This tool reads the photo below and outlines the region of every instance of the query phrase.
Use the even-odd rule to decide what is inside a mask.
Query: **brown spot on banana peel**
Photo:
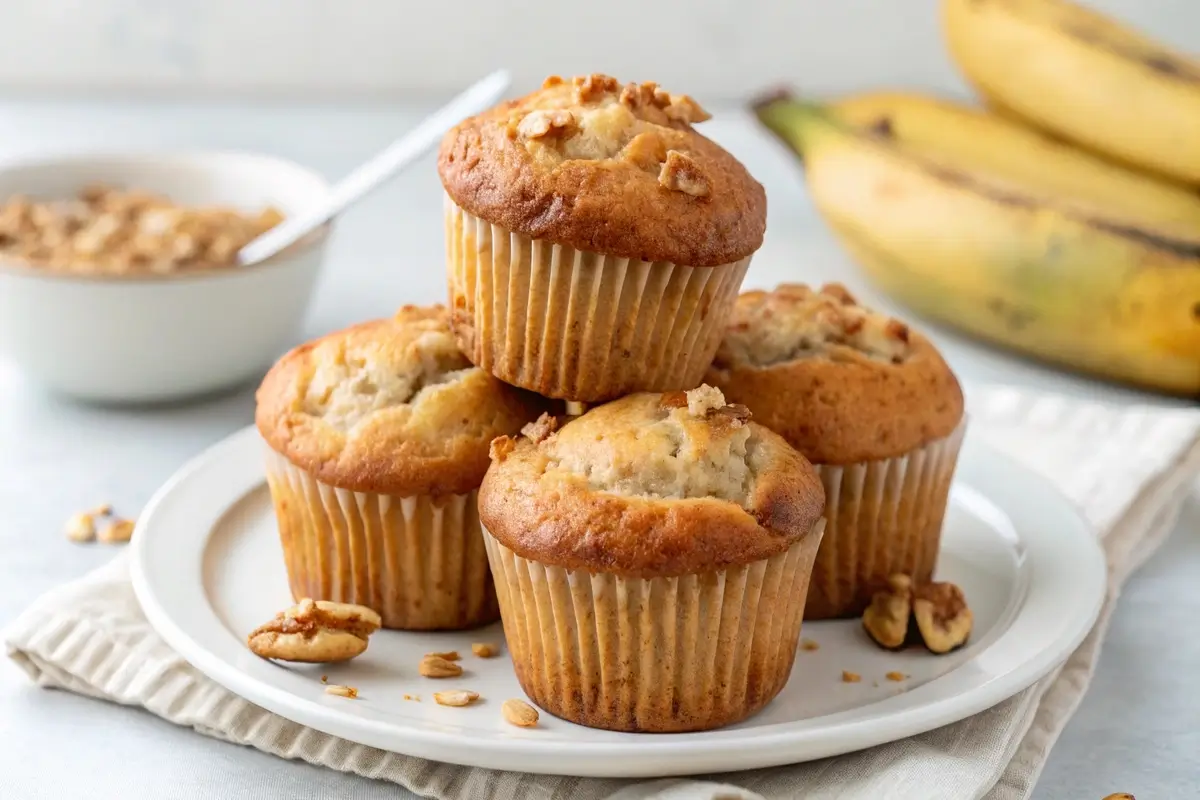
[[[1163,50],[1154,51],[1148,48],[1116,40],[1094,27],[1078,22],[1069,22],[1059,26],[1059,30],[1079,42],[1090,45],[1109,53],[1141,65],[1160,75],[1190,83],[1200,83],[1200,70],[1186,59]]]
[[[895,135],[894,127],[891,118],[887,116],[882,116],[865,128],[869,133],[883,139],[893,139]]]
[[[1185,240],[1150,231],[1134,225],[1110,221],[1057,206],[1048,201],[986,185],[966,173],[927,162],[910,154],[904,155],[941,181],[955,185],[1009,207],[1032,209],[1043,207],[1053,208],[1066,218],[1100,231],[1133,241],[1143,246],[1162,251],[1177,258],[1195,262],[1194,266],[1200,267],[1200,241]]]
[[[987,309],[1002,319],[1006,327],[1014,333],[1022,331],[1038,319],[1037,313],[1029,309],[1020,308],[1001,298],[991,298],[986,303]]]

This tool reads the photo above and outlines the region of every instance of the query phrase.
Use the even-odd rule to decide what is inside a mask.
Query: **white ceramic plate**
[[[147,616],[163,637],[194,666],[230,690],[286,718],[356,742],[411,755],[490,768],[586,776],[639,777],[730,771],[798,762],[843,753],[910,736],[966,717],[1008,698],[1046,674],[1079,644],[1096,619],[1105,589],[1105,559],[1086,523],[1048,484],[967,437],[946,523],[938,576],[962,585],[976,617],[970,646],[941,658],[919,649],[890,654],[870,644],[856,621],[805,623],[804,636],[819,643],[819,650],[798,652],[791,681],[778,698],[754,718],[718,731],[682,734],[627,734],[587,729],[544,714],[537,729],[518,729],[503,722],[499,706],[506,698],[523,696],[506,656],[485,660],[470,655],[471,642],[504,643],[499,625],[467,633],[376,633],[366,654],[344,665],[287,666],[254,657],[243,644],[248,632],[291,603],[273,515],[263,477],[261,443],[252,427],[228,438],[185,466],[155,497],[139,523],[132,546],[134,586]],[[463,654],[464,676],[451,680],[422,679],[415,668],[425,651],[454,649]],[[452,688],[477,690],[484,700],[467,709],[437,706],[431,693]],[[325,694],[320,676],[360,689],[356,701]],[[843,669],[862,675],[859,683],[842,682]],[[899,683],[884,677],[891,671],[909,676]]]

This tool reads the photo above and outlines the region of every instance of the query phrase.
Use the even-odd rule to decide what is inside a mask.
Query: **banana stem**
[[[758,100],[752,103],[752,109],[759,121],[787,145],[802,160],[805,149],[815,129],[829,123],[829,118],[824,106],[819,103],[797,99],[785,90],[781,90]]]

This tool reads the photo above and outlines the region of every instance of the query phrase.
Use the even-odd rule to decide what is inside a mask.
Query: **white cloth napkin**
[[[364,747],[292,723],[239,698],[201,675],[164,644],[147,623],[131,590],[125,558],[43,596],[4,632],[8,653],[40,686],[64,689],[126,705],[133,705],[209,736],[253,747],[277,755],[400,784],[421,795],[448,800],[496,798],[603,800],[770,800],[803,796],[812,800],[1017,800],[1028,797],[1053,744],[1086,691],[1121,584],[1158,547],[1172,527],[1192,479],[1200,470],[1200,413],[1135,407],[1117,409],[1005,388],[982,388],[968,393],[972,431],[1054,481],[1080,507],[1102,536],[1110,570],[1109,593],[1098,624],[1078,650],[1053,674],[1022,693],[972,718],[902,741],[819,762],[719,776],[640,783],[497,772],[442,764]]]

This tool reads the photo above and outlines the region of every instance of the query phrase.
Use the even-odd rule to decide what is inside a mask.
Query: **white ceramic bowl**
[[[55,390],[84,399],[105,402],[158,402],[208,393],[238,385],[261,373],[284,350],[304,316],[331,231],[329,225],[303,242],[260,264],[137,277],[79,276],[0,260],[0,355],[14,360],[31,378]],[[85,184],[105,184],[160,193],[183,205],[225,205],[256,212],[271,204],[287,216],[318,202],[329,190],[328,182],[312,170],[276,157],[252,154],[203,152],[199,153],[73,156],[0,165],[0,203],[16,193],[44,199],[74,197]]]

